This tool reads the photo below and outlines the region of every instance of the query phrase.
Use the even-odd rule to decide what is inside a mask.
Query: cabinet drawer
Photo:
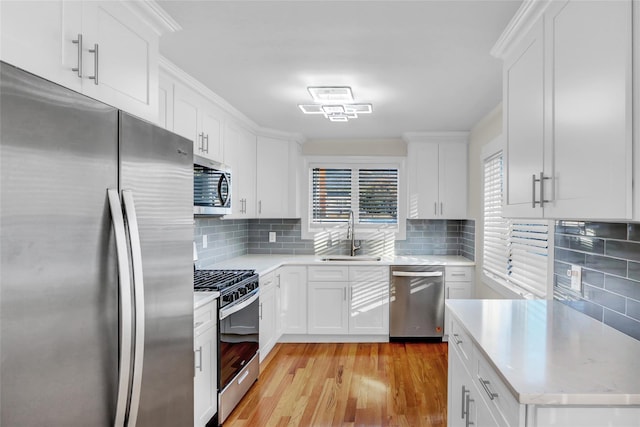
[[[216,315],[217,301],[218,300],[214,300],[199,308],[194,312],[194,333],[196,337],[201,334],[211,327],[215,326],[217,321]]]
[[[472,366],[473,354],[473,349],[474,345],[469,336],[466,332],[455,319],[450,319],[451,326],[449,333],[449,345],[454,347],[453,348],[457,351],[469,372],[475,372]]]
[[[266,291],[274,287],[276,283],[276,277],[274,272],[271,272],[266,274],[259,277],[259,285],[261,289],[261,290]]]
[[[474,267],[447,266],[445,268],[445,282],[473,281],[473,273]]]
[[[519,412],[520,406],[505,384],[499,377],[496,371],[488,363],[480,353],[476,352],[475,356],[477,369],[476,370],[477,374],[474,379],[477,383],[479,389],[482,393],[496,420],[505,427],[519,425]]]
[[[348,266],[310,266],[308,269],[308,281],[348,281],[349,275],[349,270]]]
[[[385,266],[381,267],[355,266],[349,266],[349,281],[354,282],[376,282],[385,281],[385,282],[389,280],[389,268]]]

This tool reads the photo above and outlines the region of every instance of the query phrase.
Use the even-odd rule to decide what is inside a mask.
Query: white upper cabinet
[[[176,82],[174,92],[173,118],[174,116],[173,131],[193,141],[194,145],[194,153],[212,160],[223,163],[222,120],[223,113],[210,102],[191,89]]]
[[[1,31],[1,51],[2,60],[71,89],[80,92],[82,84],[82,70],[78,70],[82,55],[79,44],[73,42],[82,34],[82,3],[57,0],[32,2],[24,1],[0,1]]]
[[[467,153],[466,134],[407,134],[408,148],[408,219],[462,219],[467,217]]]
[[[257,136],[257,147],[256,169],[257,177],[257,218],[291,218],[300,216],[296,207],[297,197],[297,185],[296,172],[298,167],[294,149],[297,144],[288,140],[269,137]]]
[[[162,73],[160,73],[159,78],[158,109],[158,118],[156,124],[168,130],[173,130],[174,126],[173,124],[174,84],[172,80]]]
[[[158,110],[158,42],[161,32],[166,31],[157,22],[172,22],[165,16],[156,20],[157,9],[140,2],[98,1],[55,1],[33,2],[4,1],[0,4],[2,19],[2,60],[145,119],[156,122]]]
[[[631,219],[632,213],[632,1],[574,1],[524,2],[523,11],[509,27],[494,49],[493,54],[504,59],[504,132],[507,141],[506,152],[507,166],[505,212],[509,217],[532,217],[598,219]]]
[[[256,197],[256,137],[252,132],[228,123],[225,126],[224,141],[225,164],[231,167],[232,175],[232,214],[224,216],[227,218],[255,218],[257,202]]]

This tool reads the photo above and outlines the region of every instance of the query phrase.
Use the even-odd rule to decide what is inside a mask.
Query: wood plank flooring
[[[312,427],[339,426],[446,426],[447,386],[447,343],[375,343],[285,344],[279,343],[262,363],[260,377],[224,424],[225,427],[288,426]]]

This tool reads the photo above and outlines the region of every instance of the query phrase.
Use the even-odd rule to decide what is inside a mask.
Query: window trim
[[[356,224],[355,229],[357,234],[355,238],[364,240],[374,238],[379,239],[381,234],[392,237],[396,240],[406,240],[406,158],[397,156],[318,156],[310,155],[303,157],[302,168],[300,175],[304,180],[304,184],[301,189],[301,213],[302,227],[301,234],[303,239],[313,239],[317,233],[337,231],[338,238],[344,238],[347,228],[347,223],[328,223],[312,224],[311,219],[311,171],[314,167],[337,168],[349,167],[370,168],[398,168],[398,219],[397,224],[390,225],[378,224]]]

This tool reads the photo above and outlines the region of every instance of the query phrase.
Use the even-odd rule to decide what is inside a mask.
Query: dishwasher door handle
[[[417,272],[397,271],[393,271],[392,274],[395,277],[439,277],[443,276],[443,272],[442,271],[432,272]]]

